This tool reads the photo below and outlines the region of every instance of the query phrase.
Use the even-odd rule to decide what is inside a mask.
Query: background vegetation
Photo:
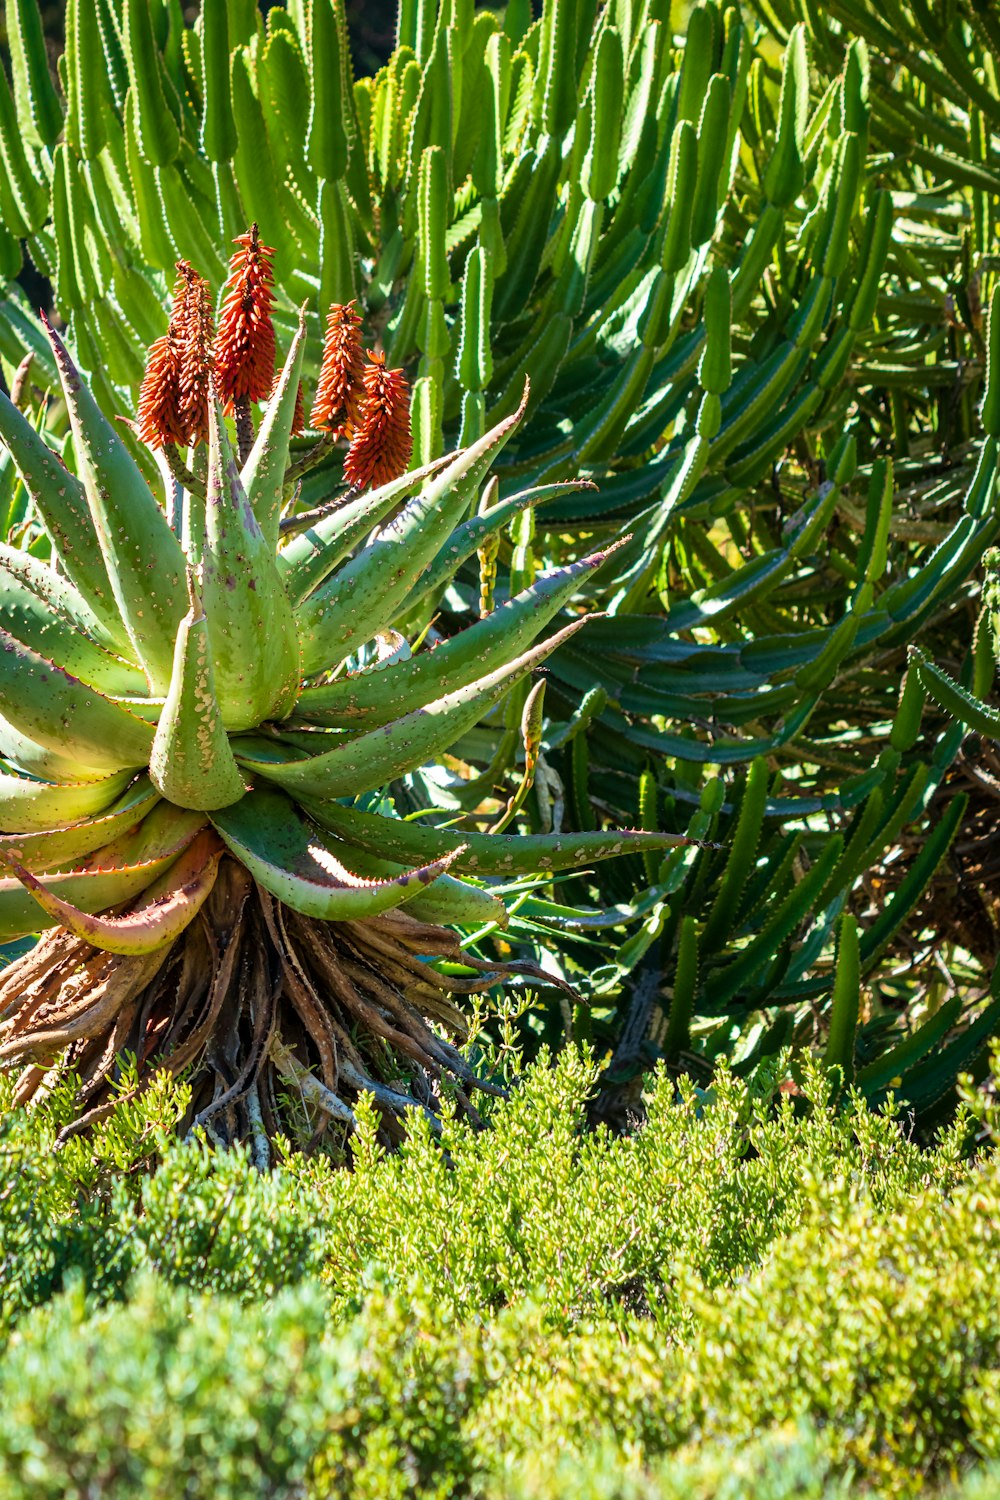
[[[221,1154],[171,1134],[184,1097],[165,1087],[115,1114],[89,1142],[52,1152],[54,1135],[73,1103],[69,1089],[32,1117],[10,1116],[0,1139],[0,1220],[5,1351],[0,1358],[0,1492],[6,1495],[385,1496],[825,1496],[916,1493],[929,1481],[967,1497],[990,1495],[996,1476],[1000,1339],[994,1277],[1000,1207],[995,1111],[978,1099],[928,1152],[858,1101],[837,1112],[820,1074],[807,1081],[811,1108],[721,1075],[710,1098],[658,1076],[644,1130],[619,1138],[582,1129],[596,1067],[573,1048],[531,1070],[515,1098],[496,1107],[487,1133],[448,1124],[444,1151],[418,1125],[397,1157],[376,1148],[374,1114],[365,1114],[350,1174],[297,1155],[266,1177],[239,1151]],[[970,1169],[965,1151],[976,1138],[981,1159]]]
[[[987,1050],[998,1025],[996,570],[1000,319],[993,316],[1000,181],[1000,26],[981,0],[747,0],[740,5],[571,0],[494,10],[402,3],[393,55],[378,69],[338,6],[227,4],[224,46],[168,0],[124,7],[72,3],[59,83],[12,48],[11,88],[0,79],[0,352],[8,381],[26,349],[35,353],[26,406],[47,441],[76,463],[46,343],[18,278],[26,264],[51,280],[57,311],[108,415],[133,411],[146,346],[163,333],[174,259],[188,256],[219,285],[227,236],[255,217],[277,252],[279,336],[287,343],[296,305],[308,301],[307,385],[315,380],[326,304],[358,296],[368,331],[413,378],[417,459],[430,459],[507,411],[530,373],[532,405],[493,490],[497,598],[602,544],[623,543],[585,600],[604,614],[551,659],[532,785],[517,693],[462,740],[453,758],[397,782],[381,811],[476,830],[519,792],[522,831],[630,824],[696,835],[705,845],[508,892],[510,932],[480,941],[558,969],[586,1003],[537,1000],[485,1018],[476,1062],[537,1062],[482,1137],[449,1123],[443,1152],[418,1128],[398,1158],[380,1157],[366,1116],[348,1174],[300,1157],[259,1179],[243,1158],[168,1139],[184,1100],[164,1087],[121,1109],[91,1143],[49,1149],[73,1107],[68,1088],[30,1120],[12,1114],[3,1128],[0,1493],[215,1494],[766,1495],[994,1491],[997,1429],[996,1128]],[[488,571],[470,550],[398,611],[399,634],[450,633],[476,613]],[[0,497],[8,537],[44,558],[50,544],[6,455]],[[302,485],[303,510],[337,491],[343,457],[335,452]],[[586,1135],[584,1120],[630,1126],[646,1111],[642,1131]],[[957,1105],[965,1071],[980,1088],[969,1113]],[[528,510],[516,494],[551,484]]]

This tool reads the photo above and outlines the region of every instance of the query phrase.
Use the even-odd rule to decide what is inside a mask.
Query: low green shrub
[[[770,1497],[937,1492],[986,1497],[993,1479],[971,1465],[999,1461],[1000,1307],[994,1292],[1000,1221],[997,1111],[981,1103],[964,1111],[932,1150],[859,1103],[838,1110],[821,1079],[806,1079],[807,1095],[772,1096],[723,1075],[710,1095],[660,1079],[649,1097],[645,1127],[624,1138],[582,1130],[595,1066],[571,1050],[550,1067],[535,1066],[481,1135],[450,1119],[440,1144],[416,1128],[403,1152],[388,1158],[376,1146],[374,1118],[364,1117],[350,1173],[296,1155],[264,1178],[242,1156],[171,1137],[184,1094],[164,1084],[117,1110],[89,1143],[52,1144],[74,1104],[64,1090],[32,1114],[7,1113],[0,1138],[0,1496],[341,1496],[482,1496],[492,1500],[652,1500],[652,1496]]]

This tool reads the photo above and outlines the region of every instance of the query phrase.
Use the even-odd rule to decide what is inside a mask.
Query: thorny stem
[[[244,397],[235,399],[233,404],[238,445],[239,462],[241,467],[245,464],[253,447],[255,435],[250,400]]]
[[[334,446],[334,439],[329,435],[322,438],[294,462],[288,465],[285,472],[285,485],[294,484],[296,480],[316,466],[331,452]]]
[[[196,494],[202,499],[205,495],[205,489],[199,483],[194,474],[183,461],[177,446],[173,444],[164,444],[162,451],[166,463],[171,475],[183,490]]]
[[[279,534],[286,536],[304,530],[338,510],[357,494],[357,489],[351,488],[327,502],[307,512],[283,516],[279,526]]]

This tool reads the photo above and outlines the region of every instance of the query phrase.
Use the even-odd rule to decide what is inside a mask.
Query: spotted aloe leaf
[[[523,419],[527,401],[527,391],[517,411],[457,456],[410,501],[382,535],[305,601],[300,612],[304,675],[338,662],[391,622],[394,611],[403,603],[417,578],[468,510],[470,500],[495,457]]]
[[[211,820],[230,849],[269,893],[306,915],[331,920],[351,920],[372,916],[402,904],[447,870],[452,855],[386,880],[370,880],[354,875],[338,856],[334,842],[325,842],[317,828],[306,823],[296,811],[294,803],[274,788],[257,788],[233,807],[215,811]]]
[[[203,820],[171,808],[159,817],[155,808],[135,833],[115,840],[79,870],[40,876],[43,888],[83,911],[99,912],[135,897],[166,871],[179,857],[198,832]],[[36,899],[16,875],[0,880],[0,940],[5,941],[54,925],[55,918],[41,913]]]
[[[146,889],[136,909],[121,916],[102,916],[83,910],[46,885],[7,853],[0,856],[49,918],[75,936],[104,951],[124,955],[139,955],[155,952],[173,942],[195,918],[213,888],[223,847],[215,832],[206,830]]]
[[[185,611],[184,556],[181,547],[134,460],[82,381],[60,337],[50,327],[49,332],[70,417],[97,544],[103,559],[122,621],[154,694],[164,694],[170,679],[176,630]]]
[[[114,771],[129,767],[141,768],[147,763],[154,733],[150,726],[0,628],[0,712],[19,731],[50,751],[78,759],[81,764],[102,771]]]
[[[101,549],[95,545],[93,525],[83,485],[65,466],[6,395],[0,391],[0,437],[7,446],[68,579],[74,584],[103,631],[103,643],[132,655],[133,645],[121,618]]]
[[[377,727],[413,711],[431,699],[439,698],[469,685],[512,660],[530,644],[593,572],[605,562],[607,554],[601,553],[544,576],[481,620],[428,651],[396,664],[388,679],[384,670],[374,668],[342,677],[331,683],[303,689],[296,712],[316,722],[333,727]]]
[[[207,617],[215,690],[227,730],[249,729],[271,716],[282,716],[293,707],[299,680],[299,649],[293,612],[276,570],[273,548],[267,544],[242,483],[217,400],[210,406],[209,481],[202,526],[193,525],[191,562],[196,565],[198,584]]]
[[[585,622],[581,620],[569,625],[555,635],[499,669],[423,708],[402,716],[389,725],[357,735],[342,735],[331,748],[310,756],[295,755],[277,740],[271,745],[259,738],[243,740],[236,745],[237,761],[253,774],[268,778],[297,795],[323,798],[347,795],[363,781],[373,786],[400,776],[438,754],[470,728],[520,679],[576,633]]]
[[[174,671],[166,701],[157,724],[150,755],[150,776],[164,796],[180,805],[200,809],[217,808],[239,800],[246,789],[233,756],[215,692],[206,617],[197,596],[180,626],[176,645]]]
[[[253,447],[242,470],[241,479],[251,507],[272,559],[277,545],[289,446],[301,376],[305,339],[305,320],[303,308],[288,354]]]
[[[31,555],[0,543],[0,625],[16,639],[48,659],[57,660],[66,671],[102,691],[115,695],[140,694],[146,691],[146,678],[140,670],[97,642],[103,633],[99,622],[73,585]]]
[[[0,826],[9,834],[31,834],[57,828],[62,829],[107,812],[132,779],[132,771],[120,771],[94,780],[76,783],[52,784],[0,771]]]
[[[657,852],[671,848],[689,846],[697,842],[683,835],[637,830],[619,830],[613,843],[605,835],[585,832],[542,834],[485,834],[442,828],[380,816],[338,803],[309,801],[306,805],[316,820],[344,841],[370,854],[396,860],[426,860],[455,852],[454,872],[488,876],[520,876],[536,871],[557,872],[628,853]]]
[[[72,867],[135,827],[159,800],[159,794],[147,776],[138,777],[123,796],[99,814],[65,827],[55,824],[35,832],[7,833],[0,836],[0,855],[18,863],[33,873]]]

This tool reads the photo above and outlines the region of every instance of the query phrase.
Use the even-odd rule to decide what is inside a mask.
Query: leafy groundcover
[[[399,1155],[384,1155],[365,1105],[349,1169],[293,1154],[270,1176],[259,1175],[242,1152],[221,1153],[172,1132],[185,1103],[183,1087],[163,1082],[117,1110],[90,1140],[55,1141],[75,1107],[69,1085],[33,1114],[4,1111],[0,1148],[0,1491],[4,1497],[343,1496],[702,1497],[954,1494],[987,1498],[1000,1492],[1000,1300],[995,1292],[1000,1233],[1000,1115],[989,1092],[969,1101],[933,1146],[920,1145],[886,1115],[832,1097],[829,1081],[807,1078],[800,1093],[776,1093],[721,1075],[708,1095],[661,1076],[648,1095],[646,1122],[623,1137],[584,1129],[596,1068],[573,1049],[533,1066],[481,1135],[451,1118],[437,1141],[418,1121]]]

